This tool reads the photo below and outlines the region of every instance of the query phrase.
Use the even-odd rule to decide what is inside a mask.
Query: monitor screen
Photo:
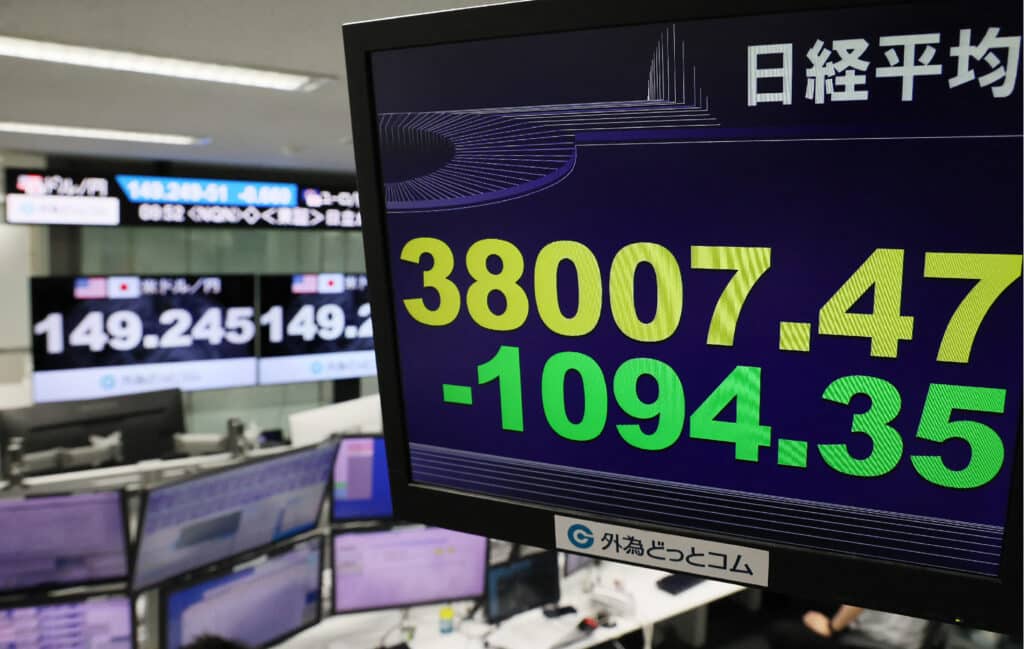
[[[133,575],[134,590],[142,590],[181,574],[313,529],[317,524],[336,452],[336,444],[331,443],[237,466],[222,471],[151,490],[146,494]]]
[[[241,644],[251,649],[265,647],[318,622],[321,611],[321,593],[322,539],[318,537],[300,542],[289,548],[257,562],[239,566],[224,574],[191,583],[169,587],[162,595],[162,649],[179,649],[203,635],[211,635]]]
[[[489,567],[487,573],[486,603],[485,610],[488,621],[496,623],[522,612],[550,603],[557,603],[560,597],[557,552],[543,552],[520,559]]]
[[[273,384],[357,378],[376,375],[376,365],[373,347],[373,332],[366,278],[365,274],[311,273],[307,274],[260,276],[260,341],[259,382],[264,385]]]
[[[135,645],[131,598],[124,595],[115,596],[57,601],[42,604],[0,608],[0,647],[10,649],[134,649]]]
[[[128,579],[127,532],[122,494],[118,492],[99,492],[22,498],[0,498],[0,518],[5,532],[0,535],[0,592],[22,591],[34,589],[87,584]]]
[[[256,384],[254,282],[252,276],[93,276],[32,278],[31,287],[34,373],[33,386],[35,402],[67,401],[176,388],[187,391],[252,385]]]
[[[391,493],[384,438],[380,436],[367,437],[345,437],[340,442],[333,475],[333,500],[332,517],[335,522],[374,519],[388,519],[392,517]]]
[[[568,577],[586,568],[597,564],[597,558],[571,553],[565,553],[564,576]]]
[[[364,234],[376,317],[385,429],[408,476],[392,485],[397,516],[415,503],[417,520],[493,535],[513,529],[520,541],[698,573],[709,578],[805,591],[817,572],[852,574],[858,598],[954,618],[999,617],[1001,587],[1020,592],[1020,445],[1024,335],[1022,320],[1022,95],[1019,3],[919,2],[794,11],[795,3],[768,2],[757,15],[745,4],[662,3],[640,11],[626,4],[572,1],[557,12],[518,3],[346,26],[354,128],[375,133],[356,140],[360,186],[377,192],[364,202]],[[665,530],[669,553],[626,553],[629,530]],[[920,601],[927,582],[965,595],[946,602]],[[732,546],[704,546],[705,559],[686,560],[693,538]],[[873,588],[886,572],[896,589]]]
[[[127,225],[172,228],[211,226],[238,229],[265,228],[331,229],[360,228],[359,198],[353,183],[318,183],[283,180],[241,180],[75,171],[7,169],[6,222],[14,224],[101,226]]]
[[[338,533],[333,540],[334,607],[335,613],[347,613],[372,609],[397,608],[434,602],[475,598],[483,596],[488,543],[486,538],[439,528],[414,527],[371,532]]]

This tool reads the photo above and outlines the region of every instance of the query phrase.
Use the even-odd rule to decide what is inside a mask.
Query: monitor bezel
[[[49,596],[38,595],[32,598],[21,601],[0,603],[0,611],[19,608],[36,607],[74,603],[81,603],[93,600],[109,599],[119,597],[127,599],[130,616],[131,631],[130,636],[132,649],[138,649],[140,645],[138,637],[138,619],[136,613],[135,599],[132,593],[118,589],[119,590],[99,591],[82,594],[76,594]]]
[[[123,577],[108,578],[66,583],[62,582],[49,582],[26,588],[0,589],[0,597],[24,596],[29,598],[50,592],[72,588],[110,585],[119,583],[130,584],[133,576],[133,544],[131,544],[128,498],[126,488],[118,489],[100,489],[80,491],[26,492],[0,492],[0,501],[17,499],[32,500],[59,497],[74,497],[80,495],[117,494],[122,524],[122,537],[124,544],[125,573]]]
[[[510,618],[525,612],[553,602],[545,602],[534,607],[516,611],[500,616],[494,617],[490,615],[489,605],[491,592],[491,584],[490,575],[492,571],[514,564],[534,562],[539,562],[539,558],[553,555],[555,569],[554,573],[555,588],[557,596],[553,603],[558,603],[561,599],[562,594],[561,587],[561,574],[558,563],[558,551],[552,550],[543,551],[489,566],[485,578],[485,589],[484,602],[482,608],[485,619],[490,624],[498,624]]]
[[[434,598],[414,601],[388,606],[377,606],[341,611],[337,611],[337,604],[335,596],[338,582],[336,567],[335,542],[338,537],[362,534],[396,531],[411,531],[428,529],[438,527],[433,525],[423,526],[416,524],[397,524],[342,530],[336,529],[332,531],[330,538],[331,548],[331,563],[330,567],[331,579],[331,616],[339,616],[376,611],[401,609],[449,602],[466,601],[474,601],[486,597],[486,577],[489,566],[490,542],[489,537],[482,535],[485,541],[483,556],[484,569],[483,573],[483,582],[480,596],[455,599],[449,598]],[[444,530],[465,533],[455,529]]]
[[[315,620],[289,632],[250,649],[263,649],[282,642],[318,624],[324,619],[323,610],[323,576],[325,561],[325,535],[322,530],[316,530],[278,543],[261,551],[237,555],[230,560],[222,562],[213,569],[205,572],[193,572],[173,579],[167,582],[159,589],[158,604],[158,634],[157,645],[158,649],[168,649],[168,605],[171,594],[204,582],[233,574],[244,564],[263,557],[269,560],[292,551],[297,547],[309,541],[316,540],[319,546],[318,593],[318,603]]]
[[[332,464],[332,479],[329,485],[330,515],[330,522],[332,526],[341,526],[351,523],[374,522],[378,521],[382,522],[395,521],[395,512],[393,496],[392,499],[391,508],[392,512],[390,517],[375,517],[369,516],[363,517],[339,518],[335,516],[334,503],[334,491],[333,487],[334,481],[334,467]],[[335,458],[335,465],[340,452],[342,443],[347,439],[354,439],[369,438],[385,440],[384,449],[385,457],[387,460],[387,450],[386,439],[382,432],[376,433],[361,433],[341,434],[338,438],[338,449]]]
[[[553,513],[594,519],[595,515],[412,482],[398,351],[381,177],[371,55],[377,51],[460,42],[631,25],[909,3],[892,0],[772,0],[766,3],[749,0],[696,0],[684,4],[663,0],[624,5],[614,0],[566,0],[558,3],[520,2],[348,24],[343,29],[352,124],[368,275],[370,279],[378,371],[395,517],[554,549]],[[993,577],[860,557],[687,528],[675,528],[605,516],[598,517],[611,523],[761,548],[771,552],[770,590],[871,606],[915,616],[1015,632],[1020,630],[1022,617],[1021,508],[1021,425],[1018,419],[1016,452],[1011,462],[1012,479],[999,576]],[[933,596],[936,592],[960,594],[955,602]]]
[[[141,490],[140,499],[137,536],[132,547],[131,564],[131,579],[128,583],[128,590],[134,594],[138,594],[154,588],[160,587],[174,580],[198,573],[239,556],[245,556],[265,551],[281,543],[311,532],[319,528],[324,502],[331,482],[326,479],[317,510],[317,519],[311,527],[286,537],[237,552],[221,558],[189,569],[147,584],[137,587],[134,580],[142,543],[145,519],[150,493],[155,490],[177,486],[195,480],[214,476],[237,469],[249,467],[265,462],[337,444],[337,439],[333,437],[319,444],[305,446],[262,457],[245,459],[241,462],[213,469],[192,475],[168,480]]]

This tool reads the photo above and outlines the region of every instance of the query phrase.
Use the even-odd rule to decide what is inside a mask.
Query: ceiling
[[[0,57],[0,120],[209,136],[210,144],[180,147],[0,133],[0,150],[316,170],[344,173],[355,172],[340,26],[346,22],[492,3],[496,0],[176,0],[0,0],[0,34],[213,62],[296,71],[338,77],[338,81],[308,93],[281,92]]]

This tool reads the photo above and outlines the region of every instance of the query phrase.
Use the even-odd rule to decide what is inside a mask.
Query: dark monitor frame
[[[330,508],[330,514],[329,518],[332,526],[342,526],[349,523],[372,522],[381,522],[394,521],[395,517],[394,513],[395,509],[393,496],[392,499],[392,515],[390,518],[386,517],[358,517],[336,518],[334,510],[333,469],[332,464],[332,480],[329,486],[328,492]],[[340,453],[341,443],[346,439],[358,439],[362,438],[385,439],[383,433],[378,432],[376,433],[346,433],[336,436],[338,440],[338,450],[335,457],[335,464]],[[385,452],[387,455],[386,445],[385,443]]]
[[[346,61],[368,275],[374,290],[371,297],[379,380],[396,517],[552,549],[556,547],[552,514],[594,518],[567,508],[557,510],[519,501],[412,482],[397,343],[396,320],[388,248],[371,59],[374,51],[617,26],[767,14],[783,12],[894,4],[894,0],[696,0],[686,3],[658,0],[625,5],[615,0],[565,0],[561,2],[521,2],[349,24],[344,27]],[[770,590],[841,601],[972,626],[1019,632],[1022,621],[1022,561],[1021,428],[1019,422],[1017,452],[1011,460],[1012,482],[999,577],[992,577],[857,557],[725,534],[665,526],[601,516],[610,523],[761,548],[771,551]],[[935,597],[935,593],[957,593],[956,599]]]
[[[499,616],[491,617],[488,605],[491,594],[491,581],[488,576],[493,570],[520,563],[536,563],[543,557],[553,556],[555,564],[555,589],[557,596],[554,602],[545,602],[537,606],[549,603],[557,603],[561,598],[560,572],[558,566],[558,551],[548,550],[543,552],[533,554],[497,564],[488,567],[488,575],[485,579],[485,592],[483,609],[485,618],[489,624],[497,624],[514,616],[532,609],[525,609],[517,611],[505,612]]]
[[[94,586],[123,583],[130,584],[133,576],[133,547],[130,537],[130,523],[129,519],[128,496],[124,488],[107,490],[100,489],[87,491],[71,492],[58,491],[43,493],[34,493],[0,492],[0,500],[11,500],[18,498],[29,500],[56,497],[71,497],[84,494],[118,493],[122,522],[122,537],[124,541],[124,548],[126,567],[124,578],[97,579],[82,582],[64,583],[46,583],[24,589],[18,589],[0,590],[0,597],[6,597],[14,595],[23,595],[29,598],[40,596],[47,592],[85,586]]]
[[[239,555],[216,565],[214,569],[203,572],[196,571],[170,580],[159,589],[158,631],[157,648],[168,649],[167,637],[168,627],[168,605],[170,597],[174,592],[197,585],[204,582],[233,574],[242,566],[261,557],[265,557],[269,560],[292,551],[300,545],[315,539],[319,545],[319,557],[318,580],[320,587],[316,617],[313,621],[256,647],[248,649],[263,649],[284,641],[321,622],[323,618],[323,574],[325,562],[325,536],[322,531],[316,530],[282,542],[262,551]]]
[[[135,600],[132,594],[124,590],[112,590],[110,591],[101,591],[84,594],[53,596],[47,596],[39,595],[33,598],[15,602],[6,602],[0,603],[0,610],[8,610],[18,608],[35,607],[85,602],[91,600],[108,599],[114,597],[122,597],[127,598],[130,615],[131,632],[130,636],[132,649],[139,649],[138,632],[138,621],[135,608]]]
[[[33,429],[42,429],[95,420],[124,419],[120,416],[123,411],[129,416],[142,412],[162,409],[169,405],[169,421],[176,426],[175,432],[183,432],[185,427],[182,393],[178,388],[174,389],[118,395],[93,399],[41,403],[23,408],[0,410],[0,444],[5,449],[12,434],[23,438],[26,449],[32,446]],[[117,401],[132,401],[129,407],[134,409],[122,410]],[[173,451],[173,438],[168,434],[165,447],[169,451]],[[126,457],[122,464],[130,464],[145,458],[140,457],[134,459]]]
[[[175,580],[198,574],[212,567],[236,557],[263,553],[275,546],[286,541],[309,533],[319,527],[319,521],[330,484],[329,480],[325,482],[318,507],[318,520],[308,529],[284,538],[241,551],[236,553],[195,567],[137,588],[134,583],[134,579],[143,538],[145,518],[150,493],[155,490],[177,486],[198,479],[211,477],[237,469],[251,467],[261,463],[275,460],[337,443],[336,438],[329,438],[327,441],[263,457],[250,459],[242,462],[186,477],[169,480],[141,491],[138,522],[138,533],[132,548],[130,573],[132,578],[128,583],[128,590],[134,594],[138,594],[150,589],[160,587]]]
[[[403,603],[397,606],[378,606],[342,611],[338,611],[335,596],[337,585],[336,559],[334,555],[335,539],[340,536],[345,536],[381,532],[414,530],[421,529],[415,525],[403,524],[385,524],[385,525],[353,529],[333,530],[330,537],[331,549],[331,562],[330,569],[332,578],[331,583],[330,601],[331,605],[331,616],[336,616],[383,610],[399,610],[412,607],[456,601],[462,601],[477,600],[486,597],[486,578],[490,548],[490,539],[484,535],[485,545],[483,561],[484,565],[484,582],[482,586],[481,595],[477,597],[462,598],[457,600],[450,598],[433,598]],[[446,531],[459,531],[454,529]],[[424,529],[436,526],[428,526]]]

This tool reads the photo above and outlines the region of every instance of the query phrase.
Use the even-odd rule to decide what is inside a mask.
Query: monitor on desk
[[[56,647],[108,649],[134,649],[136,645],[134,631],[134,616],[131,600],[126,594],[46,600],[38,603],[0,607],[0,645],[6,649],[52,649]]]
[[[119,432],[119,448],[105,464],[121,463],[128,464],[147,459],[161,458],[173,452],[173,434],[184,431],[184,423],[181,391],[174,389],[89,400],[47,403],[25,408],[0,411],[0,444],[4,449],[12,437],[21,437],[26,473],[32,474],[91,468],[76,461],[76,456],[89,447],[99,450]]]
[[[333,475],[332,521],[337,522],[380,519],[390,519],[392,515],[391,495],[384,438],[379,436],[344,437],[340,442]]]
[[[336,452],[337,443],[324,444],[241,464],[206,475],[180,481],[148,491],[143,502],[138,545],[134,564],[133,589],[138,591],[185,573],[311,530],[317,525]]]
[[[343,533],[335,536],[333,542],[334,613],[344,613],[389,608],[399,608],[428,603],[483,597],[488,545],[487,538],[434,527],[408,527],[380,531]]]
[[[1022,628],[1022,408],[1024,401],[1022,74],[1020,2],[916,1],[617,2],[613,0],[564,0],[558,3],[516,2],[346,24],[344,38],[366,260],[396,516],[536,545],[822,599],[835,595],[837,576],[845,599],[882,610],[1015,632]]]
[[[254,562],[247,562],[230,567],[214,575],[170,585],[161,591],[161,649],[181,649],[202,635],[211,635],[242,644],[250,649],[259,649],[280,641],[318,622],[321,615],[321,584],[323,537],[317,537],[296,542]]]
[[[29,497],[11,497],[0,499],[0,518],[4,532],[0,534],[0,593],[18,592],[126,580],[128,575],[128,532],[123,491]]]
[[[550,551],[536,554],[520,559],[489,567],[487,574],[487,581],[485,614],[489,622],[496,623],[530,609],[550,603],[557,603],[560,598],[559,577],[557,553]]]

